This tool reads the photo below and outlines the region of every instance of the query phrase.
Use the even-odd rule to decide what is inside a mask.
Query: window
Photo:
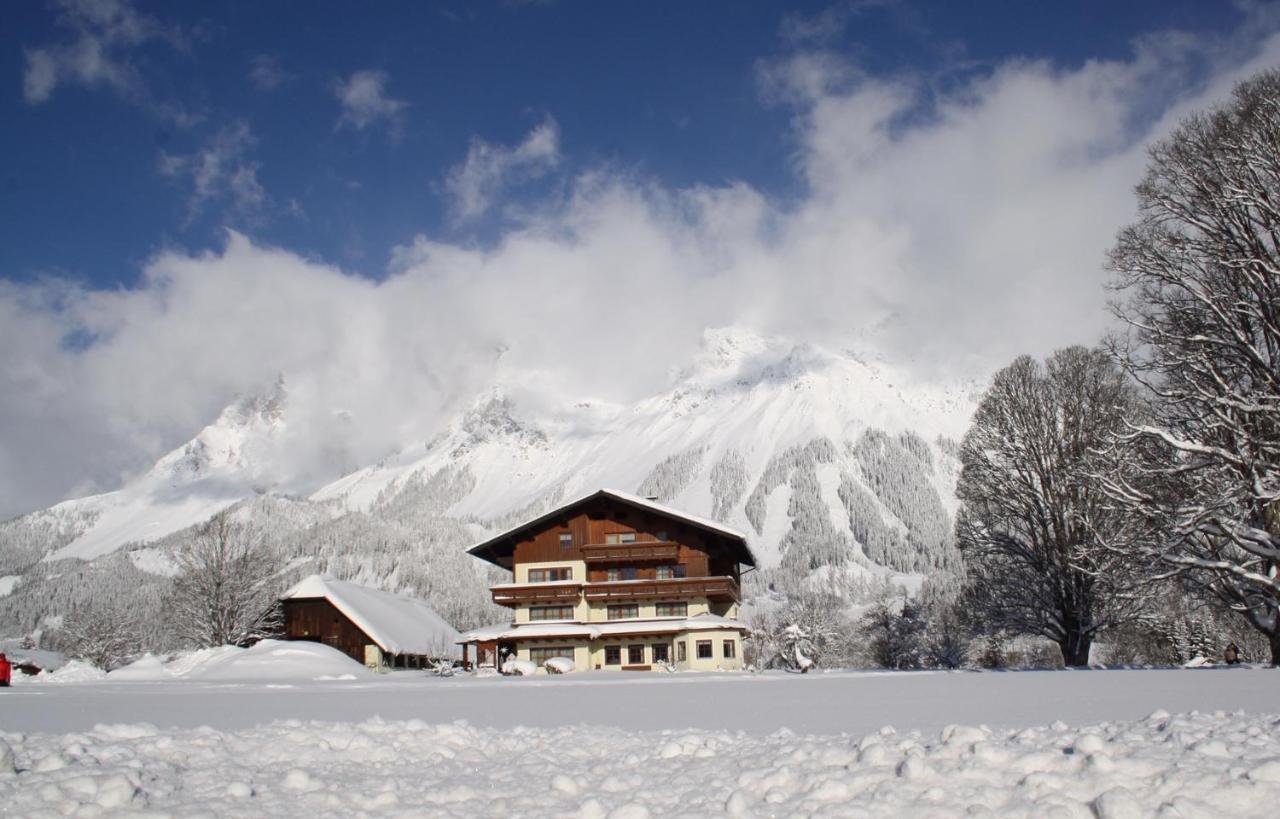
[[[679,601],[681,602],[659,602],[655,604],[655,616],[662,617],[688,616],[688,606],[687,602]]]
[[[555,620],[574,619],[574,610],[572,606],[534,606],[529,608],[529,619],[532,621]]]
[[[668,542],[668,534],[665,530],[661,530],[655,533],[655,537],[656,541],[663,542]]]
[[[607,619],[611,620],[639,618],[639,609],[637,604],[620,604],[618,605],[609,605],[607,608]]]
[[[621,646],[615,645],[605,647],[605,665],[621,665]]]
[[[574,657],[574,649],[570,646],[560,646],[558,647],[531,647],[529,651],[531,661],[539,666],[543,665],[547,660],[556,657],[565,657],[572,660]]]
[[[573,535],[570,533],[560,533],[559,538],[559,544],[562,549],[570,549],[573,545]]]
[[[644,650],[645,646],[642,644],[632,644],[628,646],[628,663],[633,665],[644,664]]]
[[[528,582],[533,583],[551,582],[568,580],[572,580],[572,567],[559,567],[555,568],[528,569]]]
[[[677,644],[677,654],[678,662],[687,662],[687,644],[682,641]]]
[[[681,566],[666,564],[657,566],[656,575],[658,580],[668,580],[677,577],[677,570],[684,568]]]
[[[736,645],[734,640],[725,640],[723,643],[723,657],[727,659],[735,658],[736,654]]]
[[[636,542],[636,536],[634,532],[626,532],[622,533],[606,533],[606,544],[628,544]]]
[[[670,660],[670,647],[666,644],[655,644],[652,646],[653,660],[654,663],[668,663]]]
[[[697,655],[698,659],[709,659],[713,658],[713,642],[709,640],[699,640],[697,643]]]
[[[636,579],[636,568],[632,566],[624,566],[620,567],[612,567],[607,570],[607,580],[611,582],[623,580],[632,580]]]

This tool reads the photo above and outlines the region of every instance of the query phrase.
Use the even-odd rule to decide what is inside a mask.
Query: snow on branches
[[[962,504],[955,533],[968,570],[964,605],[986,629],[1043,636],[1059,644],[1065,665],[1087,664],[1090,647],[1098,632],[1131,616],[1138,596],[1130,590],[1126,557],[1105,547],[1114,531],[1123,526],[1123,514],[1114,508],[1090,477],[1100,468],[1098,450],[1132,418],[1137,402],[1134,390],[1104,351],[1073,347],[1057,351],[1043,366],[1025,355],[997,374],[975,413],[973,425],[961,445],[962,470],[956,492]]]
[[[1137,189],[1141,218],[1121,232],[1109,259],[1123,300],[1113,308],[1130,330],[1112,346],[1128,372],[1152,392],[1152,417],[1119,434],[1116,447],[1135,468],[1103,475],[1106,492],[1130,515],[1131,529],[1114,543],[1116,549],[1145,555],[1197,584],[1240,613],[1270,641],[1274,663],[1280,663],[1280,225],[1280,72],[1268,71],[1237,86],[1229,104],[1211,112],[1191,115],[1170,137],[1153,148],[1147,174]]]

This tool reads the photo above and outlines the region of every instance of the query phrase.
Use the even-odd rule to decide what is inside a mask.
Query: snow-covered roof
[[[480,628],[461,634],[459,643],[487,642],[495,640],[540,639],[563,637],[580,637],[595,639],[627,635],[676,633],[712,629],[733,629],[745,632],[750,630],[740,621],[707,613],[686,617],[626,620],[595,623],[544,623],[498,624]]]
[[[446,622],[426,603],[415,598],[391,593],[319,575],[311,575],[301,581],[286,593],[281,599],[326,599],[358,627],[386,653],[451,656],[457,651],[454,647],[461,639],[459,632]]]
[[[756,560],[747,544],[746,536],[740,532],[717,522],[687,513],[640,496],[614,489],[604,488],[578,498],[477,544],[468,550],[470,554],[493,562],[491,548],[525,531],[563,514],[570,509],[599,498],[605,497],[677,520],[735,541],[740,562],[756,566]]]

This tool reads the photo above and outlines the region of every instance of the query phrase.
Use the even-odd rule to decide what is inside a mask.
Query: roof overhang
[[[467,550],[469,554],[503,568],[511,568],[502,560],[510,559],[519,536],[548,522],[567,515],[579,508],[595,501],[607,499],[634,508],[666,516],[708,533],[719,539],[733,551],[738,563],[756,567],[756,560],[743,534],[719,523],[685,513],[667,506],[617,490],[601,489],[549,511],[473,546]]]

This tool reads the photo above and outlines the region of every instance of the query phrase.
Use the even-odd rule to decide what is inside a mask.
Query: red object
[[[0,683],[9,684],[11,677],[11,665],[7,658],[4,654],[0,654]]]

